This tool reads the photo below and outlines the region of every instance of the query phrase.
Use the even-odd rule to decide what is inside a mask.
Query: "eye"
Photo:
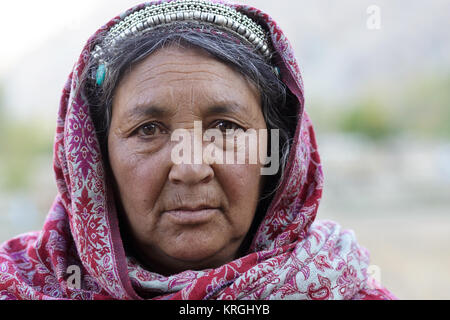
[[[162,125],[155,122],[151,122],[144,124],[137,129],[136,132],[139,136],[146,137],[151,136],[155,136],[159,134],[163,134],[167,133],[167,131]]]
[[[232,130],[236,131],[237,130],[242,129],[242,127],[230,121],[224,120],[219,120],[214,123],[213,128],[219,129],[222,133],[226,134],[229,134],[229,132],[227,133],[227,130]]]

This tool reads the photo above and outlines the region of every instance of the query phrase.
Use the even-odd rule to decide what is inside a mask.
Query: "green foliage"
[[[32,179],[36,164],[37,158],[44,156],[48,158],[51,157],[52,149],[52,126],[47,123],[36,119],[16,120],[8,116],[7,110],[4,103],[3,87],[0,82],[0,189],[4,189],[11,191],[22,189],[26,187]]]
[[[402,129],[414,132],[424,137],[431,138],[442,138],[446,139],[450,138],[450,75],[446,77],[424,77],[414,82],[405,93],[405,103],[407,107],[402,115],[404,119]]]
[[[368,99],[356,103],[354,107],[350,108],[347,112],[340,117],[337,122],[337,126],[340,131],[360,134],[374,140],[381,140],[393,135],[396,131],[396,125],[393,123],[391,115],[388,109],[380,102],[374,99]]]
[[[33,172],[38,158],[43,156],[50,157],[52,152],[52,135],[49,125],[36,120],[32,120],[20,121],[8,119],[5,115],[5,109],[1,113],[2,108],[0,106],[0,188],[10,191],[21,189],[27,186],[33,176]]]
[[[320,104],[316,102],[308,106],[308,111],[311,115],[319,132],[343,132],[360,135],[375,141],[382,141],[398,135],[405,135],[431,139],[450,139],[450,75],[446,76],[432,75],[414,78],[408,83],[400,83],[394,87],[388,87],[372,88],[365,94],[346,102],[337,103],[333,106]]]

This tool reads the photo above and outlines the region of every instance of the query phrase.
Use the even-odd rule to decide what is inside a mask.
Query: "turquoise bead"
[[[98,86],[101,86],[103,83],[105,79],[106,72],[106,68],[105,64],[100,64],[97,70],[96,77],[96,82]]]

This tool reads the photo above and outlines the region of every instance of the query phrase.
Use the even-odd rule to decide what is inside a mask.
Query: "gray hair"
[[[260,200],[260,205],[265,213],[275,192],[279,188],[286,167],[297,123],[297,108],[298,104],[285,85],[274,72],[273,66],[254,50],[231,35],[224,36],[222,31],[211,28],[205,33],[185,26],[177,26],[171,25],[153,32],[126,39],[117,44],[114,52],[106,52],[105,60],[108,67],[107,77],[101,87],[97,86],[91,75],[97,71],[98,63],[92,56],[88,63],[88,67],[83,77],[84,82],[82,91],[89,104],[91,113],[105,160],[108,161],[107,144],[107,139],[112,113],[112,103],[116,87],[122,77],[136,64],[159,49],[175,45],[184,48],[198,48],[202,49],[218,60],[228,65],[241,74],[256,87],[260,94],[262,112],[268,129],[279,129],[280,137],[280,169],[275,176],[268,176]],[[267,150],[272,150],[269,145]],[[184,32],[178,32],[181,28]]]

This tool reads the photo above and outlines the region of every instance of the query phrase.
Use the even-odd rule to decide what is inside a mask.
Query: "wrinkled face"
[[[260,171],[262,164],[221,164],[203,161],[199,164],[173,162],[172,149],[183,140],[173,141],[173,132],[178,129],[185,129],[192,134],[192,143],[209,144],[194,134],[194,121],[201,121],[202,130],[216,129],[224,132],[228,129],[266,129],[257,90],[242,76],[228,66],[214,59],[201,50],[169,47],[157,51],[135,66],[123,78],[116,89],[113,104],[112,119],[108,139],[109,158],[122,208],[127,230],[131,237],[133,247],[141,259],[151,270],[167,274],[189,269],[199,269],[217,267],[235,259],[239,248],[250,227],[255,214],[262,183]],[[226,136],[223,140],[216,139],[215,148],[223,148],[227,139],[234,139]]]

